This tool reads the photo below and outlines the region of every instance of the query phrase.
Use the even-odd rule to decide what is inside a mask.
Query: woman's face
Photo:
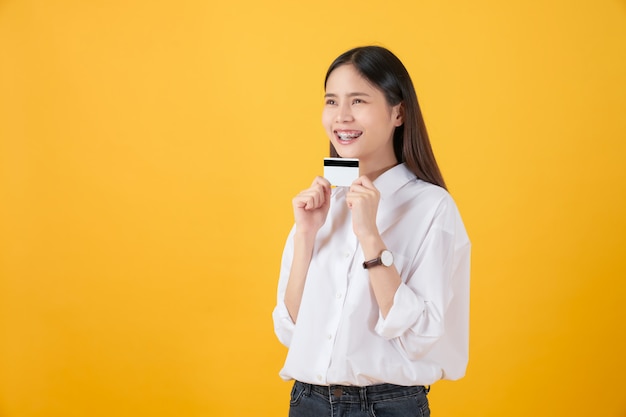
[[[325,104],[322,117],[322,122],[327,134],[339,155],[346,158],[359,158],[361,167],[371,171],[397,164],[393,148],[393,133],[396,127],[401,125],[403,121],[401,105],[391,106],[387,103],[383,92],[363,78],[350,63],[337,68],[329,75],[326,85]]]

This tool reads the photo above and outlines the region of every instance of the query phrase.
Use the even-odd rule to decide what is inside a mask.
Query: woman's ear
[[[401,126],[404,122],[404,117],[405,113],[404,108],[404,103],[402,102],[392,108],[394,109],[393,113],[394,121],[396,127]]]

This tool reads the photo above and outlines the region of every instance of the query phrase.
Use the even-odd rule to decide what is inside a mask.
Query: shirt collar
[[[407,183],[416,179],[416,176],[408,169],[404,163],[401,163],[389,169],[376,178],[373,183],[380,193],[381,199],[384,199],[390,196]]]

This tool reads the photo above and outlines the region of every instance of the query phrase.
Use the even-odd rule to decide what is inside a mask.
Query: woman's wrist
[[[300,243],[313,243],[315,240],[317,234],[317,230],[302,230],[296,227],[296,230],[294,234],[294,241],[296,241]]]
[[[317,232],[310,232],[312,231],[304,232],[300,231],[296,231],[293,238],[294,244],[294,256],[295,256],[308,263],[310,261],[315,243]]]
[[[385,249],[387,249],[383,240],[381,236],[378,233],[370,235],[359,238],[359,242],[366,260],[373,259],[379,256],[381,252]]]

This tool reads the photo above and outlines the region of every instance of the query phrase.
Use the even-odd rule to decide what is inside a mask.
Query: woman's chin
[[[359,154],[356,149],[351,149],[350,146],[345,146],[334,144],[334,147],[338,155],[343,158],[359,158]]]

